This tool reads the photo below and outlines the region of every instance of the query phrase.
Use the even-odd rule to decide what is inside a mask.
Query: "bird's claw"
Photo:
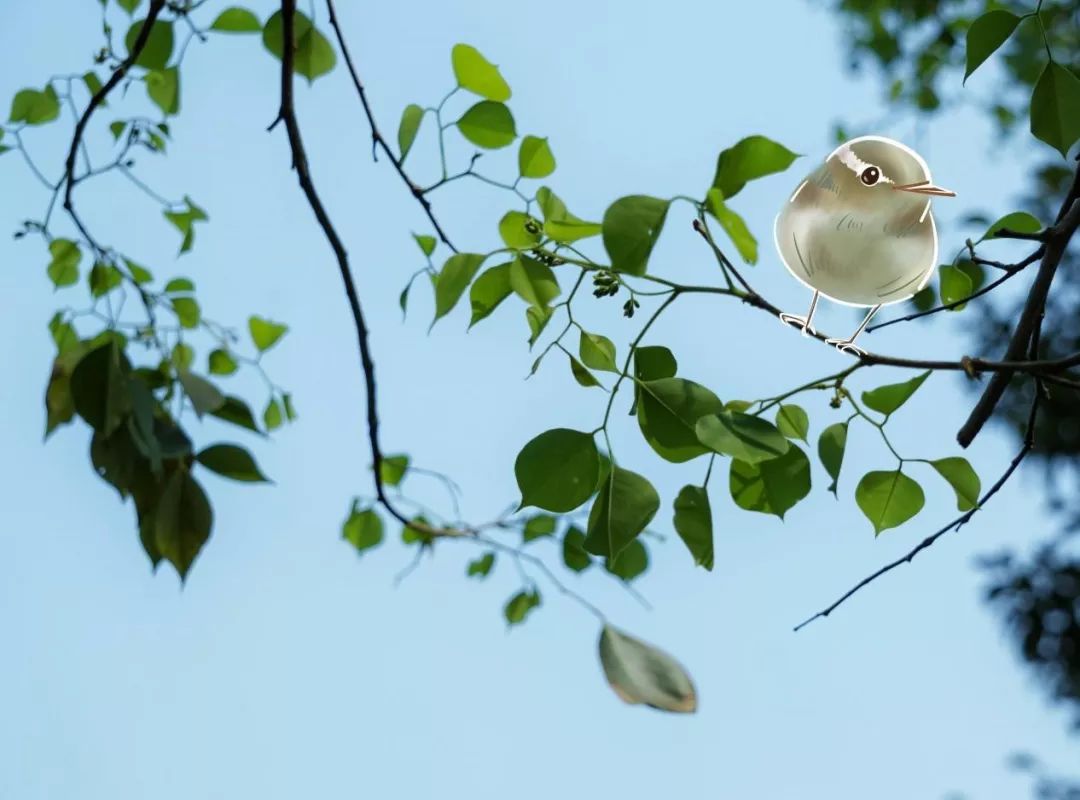
[[[866,351],[856,345],[849,339],[828,338],[825,343],[833,345],[841,352],[850,354],[859,357],[866,355]]]
[[[786,313],[780,313],[779,318],[782,323],[786,325],[793,325],[799,328],[804,336],[810,334],[816,334],[815,329],[809,325],[806,317],[798,315]]]

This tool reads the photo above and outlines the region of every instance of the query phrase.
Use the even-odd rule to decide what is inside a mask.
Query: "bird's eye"
[[[880,172],[878,168],[873,166],[868,166],[861,173],[860,178],[863,183],[868,186],[872,186],[876,184],[880,178]]]

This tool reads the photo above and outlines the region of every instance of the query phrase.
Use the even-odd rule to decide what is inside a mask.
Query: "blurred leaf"
[[[497,67],[486,59],[480,52],[470,45],[459,43],[453,47],[451,55],[453,71],[459,86],[490,101],[506,102],[511,96],[511,90],[499,72]]]
[[[530,505],[557,513],[569,512],[580,506],[593,494],[599,478],[600,458],[592,434],[558,427],[545,432],[529,441],[520,452],[515,462],[515,474],[522,497],[521,508]]]
[[[521,177],[538,179],[546,177],[554,172],[556,164],[547,139],[528,135],[521,140],[518,156],[519,173]]]
[[[723,200],[723,196],[719,190],[714,187],[709,189],[706,200],[706,207],[710,214],[716,219],[735,246],[741,257],[745,262],[752,265],[757,263],[758,255],[758,248],[757,241],[748,228],[742,217],[728,207]]]
[[[333,47],[323,34],[313,26],[310,19],[300,11],[295,11],[293,22],[293,38],[294,44],[293,71],[307,78],[310,83],[319,77],[330,72],[336,64],[336,54]],[[267,50],[280,60],[283,54],[284,36],[282,14],[279,10],[269,18],[264,26],[262,40]]]
[[[1070,70],[1051,60],[1044,69],[1034,88],[1031,103],[1031,133],[1061,153],[1062,157],[1067,157],[1069,149],[1080,137],[1080,80]]]
[[[568,569],[579,573],[589,568],[592,564],[592,558],[584,548],[585,535],[577,526],[571,526],[566,532],[563,538],[563,562]]]
[[[784,404],[779,407],[776,417],[776,424],[779,431],[789,439],[795,439],[807,442],[809,430],[809,418],[807,412],[800,406],[793,404]]]
[[[907,401],[930,375],[931,371],[927,371],[907,381],[899,383],[882,386],[862,394],[862,401],[866,406],[887,416],[891,415]]]
[[[186,329],[193,329],[198,327],[201,320],[201,310],[196,300],[189,297],[175,297],[168,300],[173,309],[181,326]]]
[[[283,410],[280,404],[275,397],[271,397],[268,402],[263,414],[263,421],[267,431],[273,431],[280,427],[283,423]]]
[[[273,347],[288,330],[288,325],[271,321],[253,314],[248,320],[248,327],[251,338],[256,348],[262,353]]]
[[[674,527],[694,559],[694,563],[711,571],[714,565],[713,525],[710,503],[706,488],[687,484],[681,489],[674,503]]]
[[[504,607],[504,615],[509,625],[521,624],[533,610],[541,605],[541,596],[536,589],[530,592],[522,591],[513,596]]]
[[[681,463],[706,453],[708,449],[698,438],[696,425],[703,417],[723,411],[723,405],[719,398],[704,386],[685,379],[672,377],[649,381],[639,381],[637,416],[642,435],[657,454],[669,461]]]
[[[811,473],[809,460],[803,450],[793,443],[784,454],[776,458],[752,464],[736,458],[732,460],[729,478],[729,488],[733,499],[740,508],[775,515],[783,519],[786,512],[809,494],[811,487]]]
[[[467,564],[467,577],[478,577],[483,578],[490,574],[495,562],[495,554],[492,552],[488,552]]]
[[[225,404],[226,398],[214,385],[205,379],[182,368],[178,374],[179,379],[187,396],[195,409],[197,415],[201,418],[203,414],[211,413],[219,409]]]
[[[642,195],[633,195],[617,199],[605,212],[602,225],[603,242],[614,270],[640,276],[646,273],[648,259],[662,231],[670,201]]]
[[[81,418],[96,431],[107,437],[120,426],[131,410],[131,398],[127,376],[130,371],[130,363],[121,349],[114,340],[110,340],[86,353],[73,368],[70,380],[70,389],[74,408]]]
[[[968,461],[962,457],[949,457],[929,462],[934,468],[952,487],[957,497],[957,506],[959,511],[967,511],[978,505],[981,489],[980,479]]]
[[[97,262],[93,266],[88,276],[88,282],[91,296],[95,298],[101,297],[116,288],[122,283],[123,275],[114,265]]]
[[[778,143],[760,135],[754,135],[741,140],[732,147],[722,151],[719,156],[712,186],[720,191],[723,199],[730,200],[743,188],[748,181],[786,170],[795,159],[799,156]]]
[[[228,351],[219,348],[214,350],[209,354],[208,361],[208,370],[210,374],[219,375],[231,375],[237,371],[238,365],[235,359]]]
[[[144,47],[135,62],[136,65],[152,70],[165,69],[172,54],[174,44],[173,23],[157,19],[152,26]],[[145,21],[141,19],[132,24],[125,37],[125,46],[129,54],[132,49]]]
[[[47,268],[47,273],[55,288],[60,288],[77,283],[79,275],[78,266],[82,258],[82,254],[78,244],[68,239],[59,238],[49,242],[49,248],[51,260]]]
[[[840,473],[845,452],[848,427],[846,423],[835,423],[827,427],[821,434],[818,441],[818,454],[821,461],[832,481],[828,488],[835,496],[837,492],[838,477]]]
[[[127,12],[129,16],[133,13],[136,8],[141,4],[141,0],[117,0],[118,5]]]
[[[924,493],[918,483],[897,469],[893,471],[872,471],[863,476],[856,489],[856,502],[865,515],[871,522],[877,535],[887,529],[899,526],[913,517],[921,510],[924,504]]]
[[[152,71],[148,73],[145,79],[147,93],[151,101],[157,105],[165,115],[174,115],[178,113],[180,108],[180,91],[179,70],[173,67],[165,69]]]
[[[700,418],[696,424],[696,435],[701,444],[717,453],[724,454],[751,464],[755,464],[787,453],[791,446],[788,441],[773,424],[758,417],[735,411],[724,410]]]
[[[175,469],[169,477],[153,515],[156,547],[162,557],[173,565],[184,582],[196,557],[210,536],[213,522],[212,508],[201,486],[185,469]]]
[[[185,196],[184,201],[186,208],[182,211],[163,211],[165,217],[179,230],[183,237],[179,253],[187,252],[193,247],[194,237],[194,223],[208,220],[208,216],[204,210],[193,203],[190,197]]]
[[[523,542],[527,543],[536,539],[550,536],[554,533],[556,526],[556,519],[552,516],[548,514],[537,514],[527,520],[522,530]]]
[[[398,486],[401,482],[408,470],[410,463],[409,455],[401,454],[391,455],[383,456],[380,463],[380,474],[383,484],[389,486]]]
[[[462,135],[471,143],[486,149],[499,149],[512,143],[517,136],[514,119],[508,107],[499,102],[485,100],[479,102],[467,110],[456,124]]]
[[[221,12],[211,25],[210,29],[222,32],[233,33],[259,33],[263,27],[256,15],[248,9],[236,6],[227,8]]]
[[[691,713],[697,710],[697,699],[692,680],[686,670],[668,654],[608,625],[604,625],[599,642],[599,655],[606,679],[617,696],[627,704],[644,704],[656,709],[670,712]]]
[[[404,161],[412,147],[416,137],[425,112],[418,104],[408,104],[403,111],[397,135],[400,155],[400,160]],[[430,255],[430,251],[425,254]]]
[[[997,9],[983,14],[972,23],[967,33],[966,48],[966,65],[963,82],[991,55],[1008,39],[1022,19],[1009,11]]]
[[[973,290],[971,278],[958,267],[950,265],[942,265],[939,269],[939,282],[940,298],[943,304],[949,304],[970,297]],[[951,308],[952,311],[959,311],[966,307],[966,302]]]
[[[614,558],[642,532],[655,515],[659,507],[659,498],[651,483],[643,476],[613,465],[607,480],[601,487],[589,515],[585,545],[587,551],[596,555]]]
[[[206,468],[222,476],[245,482],[269,482],[259,468],[250,452],[241,446],[226,444],[217,444],[204,449],[196,455],[196,460]]]
[[[30,125],[38,125],[50,122],[58,118],[60,110],[58,96],[50,83],[43,90],[25,89],[18,91],[13,99],[9,119],[10,123],[24,122]]]
[[[226,395],[222,405],[209,413],[214,417],[257,433],[261,432],[248,405],[241,398]]]
[[[435,249],[437,244],[437,240],[434,236],[413,234],[414,239],[422,251],[426,256],[431,256]]]
[[[342,526],[342,539],[351,544],[356,550],[359,555],[381,544],[384,537],[384,529],[382,521],[376,511],[372,508],[359,509],[357,500],[354,499],[348,516]]]

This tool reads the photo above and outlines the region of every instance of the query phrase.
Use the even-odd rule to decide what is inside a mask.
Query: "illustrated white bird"
[[[864,136],[842,143],[798,187],[775,219],[774,234],[776,246],[788,272],[814,292],[807,316],[780,313],[781,321],[813,332],[812,319],[821,296],[845,305],[869,307],[867,315],[853,335],[845,339],[826,339],[842,351],[865,353],[853,343],[880,307],[905,300],[923,288],[937,266],[938,248],[937,233],[930,206],[932,197],[954,197],[955,193],[932,184],[929,167],[919,154],[900,142],[880,136]]]

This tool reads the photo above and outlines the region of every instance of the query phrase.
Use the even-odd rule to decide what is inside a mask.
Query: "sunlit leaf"
[[[662,231],[670,201],[642,195],[633,195],[617,199],[605,212],[602,225],[603,243],[610,258],[613,269],[635,275],[643,275],[647,270],[648,259]]]
[[[722,151],[719,156],[712,186],[720,191],[724,200],[731,200],[749,181],[786,170],[791,164],[799,156],[782,145],[763,136],[755,135],[741,140],[732,147]]]
[[[209,29],[217,31],[231,33],[259,33],[263,27],[258,18],[253,12],[245,8],[235,6],[224,9],[215,19]]]
[[[384,536],[384,527],[381,519],[373,508],[359,508],[357,500],[354,499],[348,516],[342,526],[342,539],[351,544],[360,555],[382,543]]]
[[[408,104],[403,111],[397,135],[400,155],[400,160],[404,161],[414,142],[425,112],[418,104]]]
[[[899,526],[913,517],[922,509],[925,500],[923,490],[917,482],[898,469],[893,471],[873,471],[864,475],[856,488],[856,501],[859,507],[872,524],[876,535],[887,529]]]
[[[846,423],[835,423],[827,427],[821,434],[818,441],[818,454],[821,461],[832,481],[828,489],[836,496],[838,481],[843,461],[846,445],[848,427]]]
[[[801,407],[795,404],[783,404],[778,409],[775,420],[778,430],[786,437],[806,442],[809,432],[809,418],[807,412]]]
[[[556,164],[547,139],[528,135],[521,140],[518,156],[519,173],[522,177],[538,179],[546,177],[554,172]]]
[[[484,100],[469,108],[456,123],[459,130],[469,142],[486,149],[499,149],[512,143],[517,136],[514,119],[508,107],[502,103]]]
[[[659,710],[684,713],[697,711],[697,698],[692,679],[684,668],[668,654],[609,625],[604,625],[599,642],[599,655],[606,679],[617,696],[628,704],[643,704]]]
[[[725,410],[702,417],[696,422],[696,435],[701,444],[713,451],[753,464],[780,456],[788,452],[791,446],[789,442],[772,423],[758,417],[735,411]]]
[[[686,461],[708,452],[708,448],[699,440],[696,426],[703,417],[721,412],[723,408],[722,401],[706,387],[685,379],[672,377],[638,382],[638,398],[637,413],[639,426],[645,439],[659,455],[669,461],[678,463]]]
[[[887,416],[892,414],[907,401],[930,375],[931,371],[927,371],[907,381],[899,383],[882,386],[862,394],[862,401],[866,406]]]
[[[723,196],[719,189],[713,187],[707,192],[706,208],[718,222],[735,246],[741,257],[745,262],[752,265],[757,263],[758,255],[758,246],[757,241],[750,231],[742,217],[731,209],[724,203]]]
[[[452,48],[451,58],[454,75],[460,87],[491,101],[504,102],[511,97],[511,89],[502,77],[497,67],[486,59],[480,52],[470,45],[459,43]]]
[[[968,461],[962,457],[948,457],[930,462],[933,467],[950,485],[956,494],[958,510],[965,511],[972,509],[978,504],[981,491],[981,483],[977,474]]]

